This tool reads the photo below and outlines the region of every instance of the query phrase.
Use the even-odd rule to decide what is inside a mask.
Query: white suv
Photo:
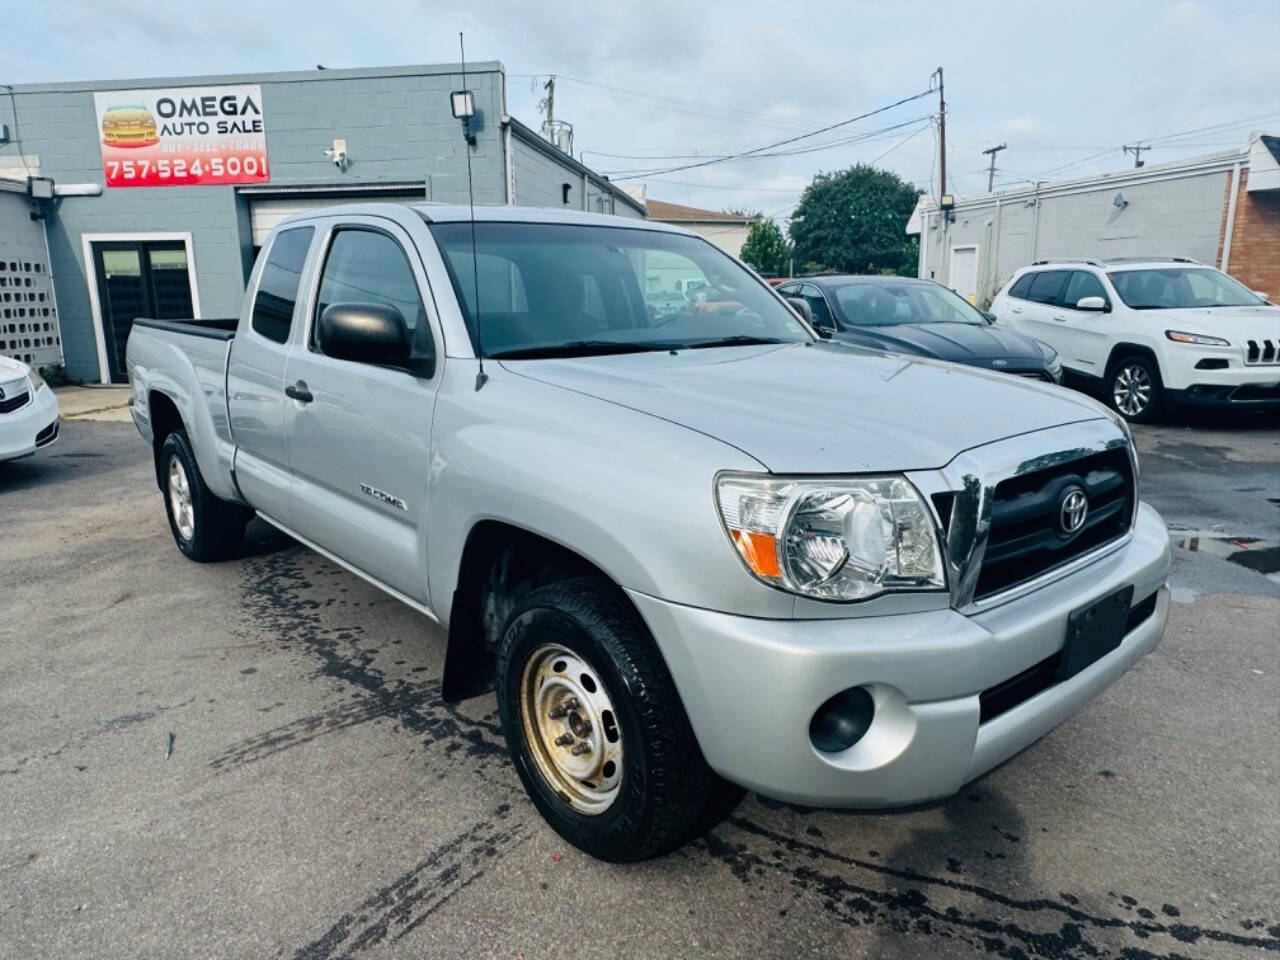
[[[1218,270],[1185,258],[1118,259],[1105,260],[1042,260],[1016,272],[990,305],[999,322],[1051,345],[1059,352],[1068,382],[1104,394],[1106,401],[1131,422],[1148,422],[1163,409],[1186,405],[1280,410],[1280,308]]]

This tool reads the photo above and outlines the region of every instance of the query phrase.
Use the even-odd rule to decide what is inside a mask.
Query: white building
[[[918,276],[943,282],[976,304],[985,305],[1016,269],[1041,259],[1075,257],[1182,256],[1219,267],[1252,288],[1280,294],[1280,137],[1255,133],[1241,149],[1095,176],[1016,187],[984,195],[957,197],[949,214],[939,209],[933,198],[922,196],[908,223],[907,232],[921,236]]]

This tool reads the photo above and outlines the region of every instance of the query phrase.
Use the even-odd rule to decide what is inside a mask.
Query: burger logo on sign
[[[132,148],[152,146],[158,142],[156,123],[152,114],[145,106],[137,104],[112,105],[103,113],[102,124],[103,143],[110,146]]]

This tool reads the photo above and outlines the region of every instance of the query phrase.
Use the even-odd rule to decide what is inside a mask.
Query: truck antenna
[[[474,192],[472,180],[471,157],[471,144],[469,139],[465,148],[467,165],[469,212],[473,266],[473,288],[475,299],[476,346],[479,364],[475,384],[475,390],[479,391],[487,381],[488,377],[484,369],[484,353],[482,337],[481,312],[478,285],[478,258],[477,254],[474,207]],[[463,90],[467,90],[466,77],[465,51],[462,31],[459,38]]]

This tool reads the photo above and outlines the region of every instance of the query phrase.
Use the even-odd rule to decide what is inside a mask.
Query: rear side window
[[[1029,290],[1027,299],[1037,303],[1050,304],[1059,304],[1067,281],[1069,271],[1043,271],[1035,274]]]
[[[276,236],[261,275],[252,313],[252,329],[274,342],[283,343],[288,340],[303,267],[314,232],[312,226],[282,231]]]
[[[1082,299],[1088,297],[1099,297],[1107,300],[1106,292],[1101,282],[1093,273],[1085,271],[1073,271],[1067,285],[1063,300],[1065,306],[1072,308]]]
[[[1033,273],[1026,273],[1014,283],[1009,292],[1009,296],[1024,299],[1029,299],[1029,293],[1032,282],[1036,275]]]

